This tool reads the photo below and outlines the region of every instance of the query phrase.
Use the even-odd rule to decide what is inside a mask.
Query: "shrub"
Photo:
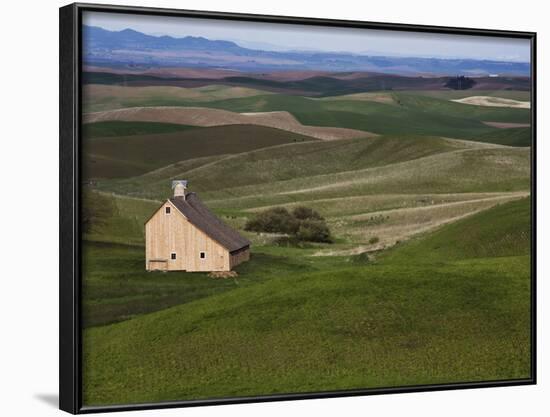
[[[293,209],[292,214],[296,219],[303,220],[309,219],[316,220],[324,220],[324,218],[316,211],[308,207],[302,206],[298,206]]]
[[[375,244],[379,242],[379,238],[376,236],[369,238],[369,244]]]
[[[332,242],[330,231],[323,217],[316,211],[307,207],[299,206],[294,209],[291,214],[286,208],[278,207],[269,209],[257,214],[253,219],[249,219],[245,225],[245,230],[257,232],[280,233],[285,234],[289,236],[289,242],[293,243],[306,241],[313,242],[323,242],[328,243]]]
[[[296,236],[299,240],[305,241],[330,243],[332,240],[329,229],[325,222],[320,220],[303,220],[300,224]]]
[[[377,216],[372,216],[368,219],[366,220],[365,225],[365,226],[369,227],[371,226],[380,225],[389,220],[389,216],[379,215],[375,215]]]
[[[367,252],[363,252],[359,254],[354,256],[351,258],[353,262],[360,263],[366,263],[370,262],[369,254]]]
[[[245,230],[260,232],[278,233],[295,234],[297,231],[300,223],[294,218],[286,208],[276,207],[277,208],[272,208],[258,214],[255,218],[248,221],[245,226]]]

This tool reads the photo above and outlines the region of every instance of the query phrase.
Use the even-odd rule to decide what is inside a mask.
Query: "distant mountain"
[[[189,36],[182,38],[176,38],[168,36],[155,36],[147,35],[131,29],[127,29],[116,32],[106,30],[99,27],[87,26],[83,26],[83,33],[84,45],[88,48],[90,52],[97,49],[108,50],[125,49],[137,51],[148,50],[167,50],[220,51],[238,53],[246,50],[233,42],[218,40],[209,40],[203,37],[197,37]]]
[[[152,36],[130,29],[119,31],[109,31],[99,27],[83,26],[84,63],[88,65],[111,66],[155,66],[224,68],[245,71],[287,71],[291,70],[346,71],[363,71],[407,75],[456,75],[479,76],[492,74],[529,76],[530,72],[530,64],[524,63],[483,60],[376,56],[361,55],[344,52],[288,51],[269,51],[245,48],[238,45],[234,42],[222,40],[210,40],[203,37],[188,36],[181,38],[166,36]]]

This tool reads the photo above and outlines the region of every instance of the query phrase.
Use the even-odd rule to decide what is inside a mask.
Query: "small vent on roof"
[[[172,181],[172,188],[174,191],[174,197],[180,197],[184,199],[185,199],[185,189],[186,191],[188,181],[186,180],[176,180]]]

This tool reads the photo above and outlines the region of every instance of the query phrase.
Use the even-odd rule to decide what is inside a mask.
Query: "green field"
[[[83,238],[83,393],[85,406],[444,383],[530,378],[531,134],[530,127],[493,128],[483,122],[530,123],[530,109],[474,106],[450,101],[475,95],[529,100],[531,92],[522,90],[525,80],[511,81],[508,89],[460,91],[422,89],[431,79],[404,80],[409,91],[379,90],[383,77],[342,82],[334,78],[314,77],[294,82],[234,78],[229,85],[188,86],[189,80],[98,73],[86,75],[86,111],[115,111],[119,108],[146,106],[206,107],[239,112],[288,111],[303,125],[351,128],[379,134],[352,139],[318,140],[280,129],[253,125],[199,127],[173,123],[114,120],[85,124],[82,135],[85,202],[95,199],[107,208]],[[217,280],[205,273],[145,272],[144,222],[171,193],[170,184],[173,179],[184,179],[212,211],[251,241],[251,260],[236,267],[237,277]],[[293,242],[281,234],[244,231],[245,223],[259,212],[272,207],[294,208],[301,205],[313,208],[324,217],[333,237],[334,243]]]
[[[246,74],[227,77],[220,79],[194,79],[170,77],[159,77],[151,75],[135,74],[118,74],[103,72],[83,72],[83,84],[88,85],[93,84],[136,87],[145,86],[170,86],[187,87],[200,85],[205,86],[212,84],[245,87],[255,89],[289,93],[296,95],[324,97],[361,92],[414,90],[415,91],[450,91],[444,87],[448,78],[415,77],[397,76],[390,74],[365,74],[361,77],[346,79],[336,77],[314,74],[310,77],[289,81],[260,78]],[[527,77],[485,78],[478,79],[485,90],[498,91],[515,91],[528,92],[530,88],[530,81]],[[339,73],[344,76],[351,74]]]
[[[498,144],[509,146],[514,146],[527,147],[531,146],[531,139],[532,135],[531,128],[527,127],[522,127],[520,128],[515,128],[499,129],[496,131],[482,134],[471,138],[471,140],[482,142]]]
[[[202,197],[217,208],[219,199],[224,207],[245,208],[330,198],[385,193],[424,193],[511,192],[529,189],[530,149],[522,148],[480,148],[474,144],[472,148],[462,144],[435,138],[427,138],[416,141],[382,139],[329,142],[294,145],[267,149],[223,159],[207,160],[200,166],[200,161],[191,169],[173,167],[142,176],[129,179],[101,182],[98,186],[103,189],[137,197],[160,199],[166,195],[165,185],[168,179],[183,175],[193,181],[194,189],[201,192]],[[400,150],[417,155],[413,160],[400,160]],[[353,149],[360,154],[341,155],[340,150],[346,151]],[[295,163],[287,163],[290,155]],[[424,144],[430,144],[432,149],[426,148]],[[385,159],[389,162],[384,165],[380,165]]]
[[[111,404],[295,392],[339,389],[523,378],[530,376],[529,341],[529,239],[524,236],[529,216],[528,199],[496,208],[441,230],[435,238],[427,237],[395,249],[389,256],[378,261],[366,261],[364,257],[328,258],[312,258],[307,264],[300,261],[302,250],[279,250],[257,247],[250,262],[239,267],[239,278],[233,282],[213,280],[199,275],[178,284],[175,277],[158,274],[134,283],[150,298],[161,288],[177,297],[175,289],[185,286],[177,306],[117,324],[93,328],[86,332],[84,342],[85,368],[84,388],[86,404]],[[477,228],[478,223],[485,227],[468,241],[482,247],[486,241],[495,244],[491,257],[480,256],[465,247],[423,261],[411,263],[409,256],[413,252],[422,257],[430,251],[438,238],[444,240],[450,249],[461,243],[462,232]],[[511,257],[508,245],[500,248],[494,238],[515,242]],[[505,225],[505,231],[497,237],[492,230]],[[102,299],[115,296],[98,291],[95,295]],[[280,267],[270,268],[281,256],[284,261]],[[124,312],[131,318],[140,310]],[[151,280],[161,281],[151,290]]]
[[[155,96],[149,100],[145,97],[135,104],[127,103],[128,107],[139,106],[199,106],[239,112],[255,112],[288,111],[304,125],[351,128],[386,135],[428,135],[467,139],[474,139],[480,135],[487,134],[483,142],[491,142],[490,133],[497,133],[499,129],[487,126],[482,122],[530,123],[530,109],[476,106],[449,101],[457,95],[448,93],[446,98],[441,92],[433,96],[411,92],[392,92],[387,94],[391,97],[392,103],[362,100],[346,99],[341,97],[327,98],[320,100],[302,96],[279,94],[263,94],[219,100],[197,101],[183,98],[163,100]],[[90,105],[95,105],[93,99]],[[98,105],[102,101],[98,98]],[[494,143],[500,143],[497,139]]]
[[[198,127],[166,123],[143,122],[109,121],[101,122],[85,124],[84,123],[82,135],[86,140],[98,138],[114,137],[138,135],[158,134],[178,132],[190,129],[198,129]]]

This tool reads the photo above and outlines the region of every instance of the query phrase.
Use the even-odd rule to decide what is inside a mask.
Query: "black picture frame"
[[[59,119],[60,141],[60,204],[59,311],[59,409],[74,414],[100,412],[152,409],[289,400],[354,396],[491,387],[499,387],[536,384],[536,296],[536,120],[537,114],[536,101],[536,32],[526,32],[402,24],[280,16],[230,13],[92,4],[71,4],[60,8],[59,14],[60,76],[60,115]],[[383,388],[242,397],[201,400],[115,405],[92,407],[83,405],[81,391],[82,386],[81,305],[81,257],[80,246],[81,232],[79,219],[81,207],[80,190],[80,172],[81,82],[81,18],[84,11],[189,17],[256,22],[284,23],[330,27],[381,29],[395,31],[408,31],[449,34],[528,39],[531,44],[531,117],[532,135],[531,160],[531,377],[526,379],[464,383],[456,383]]]

